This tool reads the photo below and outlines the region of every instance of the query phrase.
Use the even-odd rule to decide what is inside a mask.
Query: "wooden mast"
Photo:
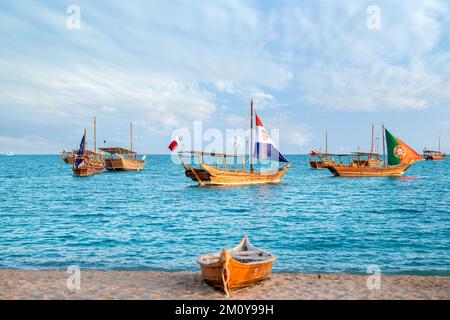
[[[96,139],[96,118],[94,115],[94,152],[97,152]]]
[[[371,152],[373,155],[374,151],[374,124],[372,124],[372,132],[371,147]]]
[[[439,153],[441,150],[441,130],[439,134],[439,140],[438,149]]]
[[[250,172],[254,172],[253,163],[253,99],[251,99],[250,106],[250,131],[251,129],[250,136],[250,160],[249,158],[250,166]]]
[[[84,132],[84,143],[85,143],[83,151],[83,157],[85,154],[87,146],[86,135],[86,133],[87,131],[85,127]]]
[[[383,147],[383,153],[384,163],[384,167],[387,167],[386,149],[386,140],[385,131],[384,122],[382,125]]]
[[[327,135],[327,131],[326,129],[325,136],[325,154],[328,154],[328,142]]]
[[[130,124],[130,150],[133,151],[133,130],[132,121]]]

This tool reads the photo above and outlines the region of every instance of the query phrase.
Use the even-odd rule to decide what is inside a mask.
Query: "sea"
[[[450,161],[422,162],[416,163],[400,178],[335,178],[326,170],[310,170],[307,155],[287,155],[293,166],[281,184],[225,188],[201,188],[185,176],[183,168],[173,162],[169,155],[148,155],[146,168],[140,172],[107,172],[87,178],[72,177],[71,165],[65,165],[58,155],[16,155],[12,156],[0,156],[0,269],[64,269],[74,265],[84,269],[119,270],[199,271],[197,260],[200,255],[219,252],[223,248],[235,247],[244,235],[248,235],[253,245],[271,252],[277,257],[273,272],[302,273],[330,273],[363,274],[377,270],[383,274],[450,275]]]

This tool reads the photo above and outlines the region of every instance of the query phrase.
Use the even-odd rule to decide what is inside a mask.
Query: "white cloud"
[[[367,16],[365,4],[352,1],[342,1],[332,6],[325,2],[318,3],[315,7],[305,6],[292,7],[288,6],[279,8],[272,13],[271,19],[274,38],[280,39],[286,51],[290,52],[288,60],[297,70],[295,77],[298,81],[301,102],[314,107],[333,109],[343,111],[372,111],[392,109],[423,109],[432,106],[436,100],[450,102],[450,81],[447,74],[442,73],[440,66],[449,65],[448,52],[439,48],[439,41],[449,27],[448,4],[438,0],[427,1],[395,2],[380,1],[376,4],[381,8],[382,28],[378,31],[367,30],[366,23]]]
[[[248,126],[248,124],[246,118],[244,117],[233,114],[228,114],[226,117],[227,124],[231,127],[234,128],[247,128]]]
[[[58,114],[64,117],[71,117],[92,114],[99,110],[103,112],[114,112],[120,115],[128,113],[135,119],[151,121],[170,127],[180,126],[187,121],[195,119],[203,120],[209,118],[216,108],[211,93],[200,88],[194,83],[189,83],[162,77],[131,74],[99,64],[95,66],[95,73],[89,68],[83,67],[65,70],[47,70],[43,67],[27,68],[9,67],[8,74],[8,82],[0,88],[0,102],[5,105],[14,104],[27,107],[35,113],[45,113]],[[21,88],[14,85],[18,82],[22,82]]]

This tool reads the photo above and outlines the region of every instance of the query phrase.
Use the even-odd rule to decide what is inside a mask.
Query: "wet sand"
[[[0,270],[0,299],[227,299],[222,292],[211,287],[201,281],[199,273],[181,272],[140,272],[118,271],[81,271],[80,289],[69,290],[67,286],[67,280],[70,275],[64,271],[57,270],[35,271],[13,270]],[[369,290],[367,284],[368,276],[352,275],[320,275],[292,274],[272,274],[270,278],[250,287],[234,291],[230,299],[363,299],[450,299],[450,277],[423,276],[381,276],[381,288]]]

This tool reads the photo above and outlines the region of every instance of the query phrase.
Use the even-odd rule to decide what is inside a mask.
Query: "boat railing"
[[[203,163],[221,170],[231,172],[246,172],[250,171],[250,166],[248,160],[248,155],[244,154],[231,154],[200,151],[181,151],[177,153],[185,166],[194,168],[201,169]],[[255,171],[259,171],[259,170],[267,167],[268,165],[260,161],[253,162],[253,167]],[[271,166],[274,172],[277,172],[281,167],[274,168],[271,162]],[[266,171],[270,173],[272,171]]]
[[[232,172],[241,172],[246,170],[247,164],[245,160],[246,155],[242,154],[229,154],[212,152],[198,151],[182,151],[178,152],[179,156],[186,165],[193,167],[197,167],[201,168],[203,162],[218,169],[224,170]]]

